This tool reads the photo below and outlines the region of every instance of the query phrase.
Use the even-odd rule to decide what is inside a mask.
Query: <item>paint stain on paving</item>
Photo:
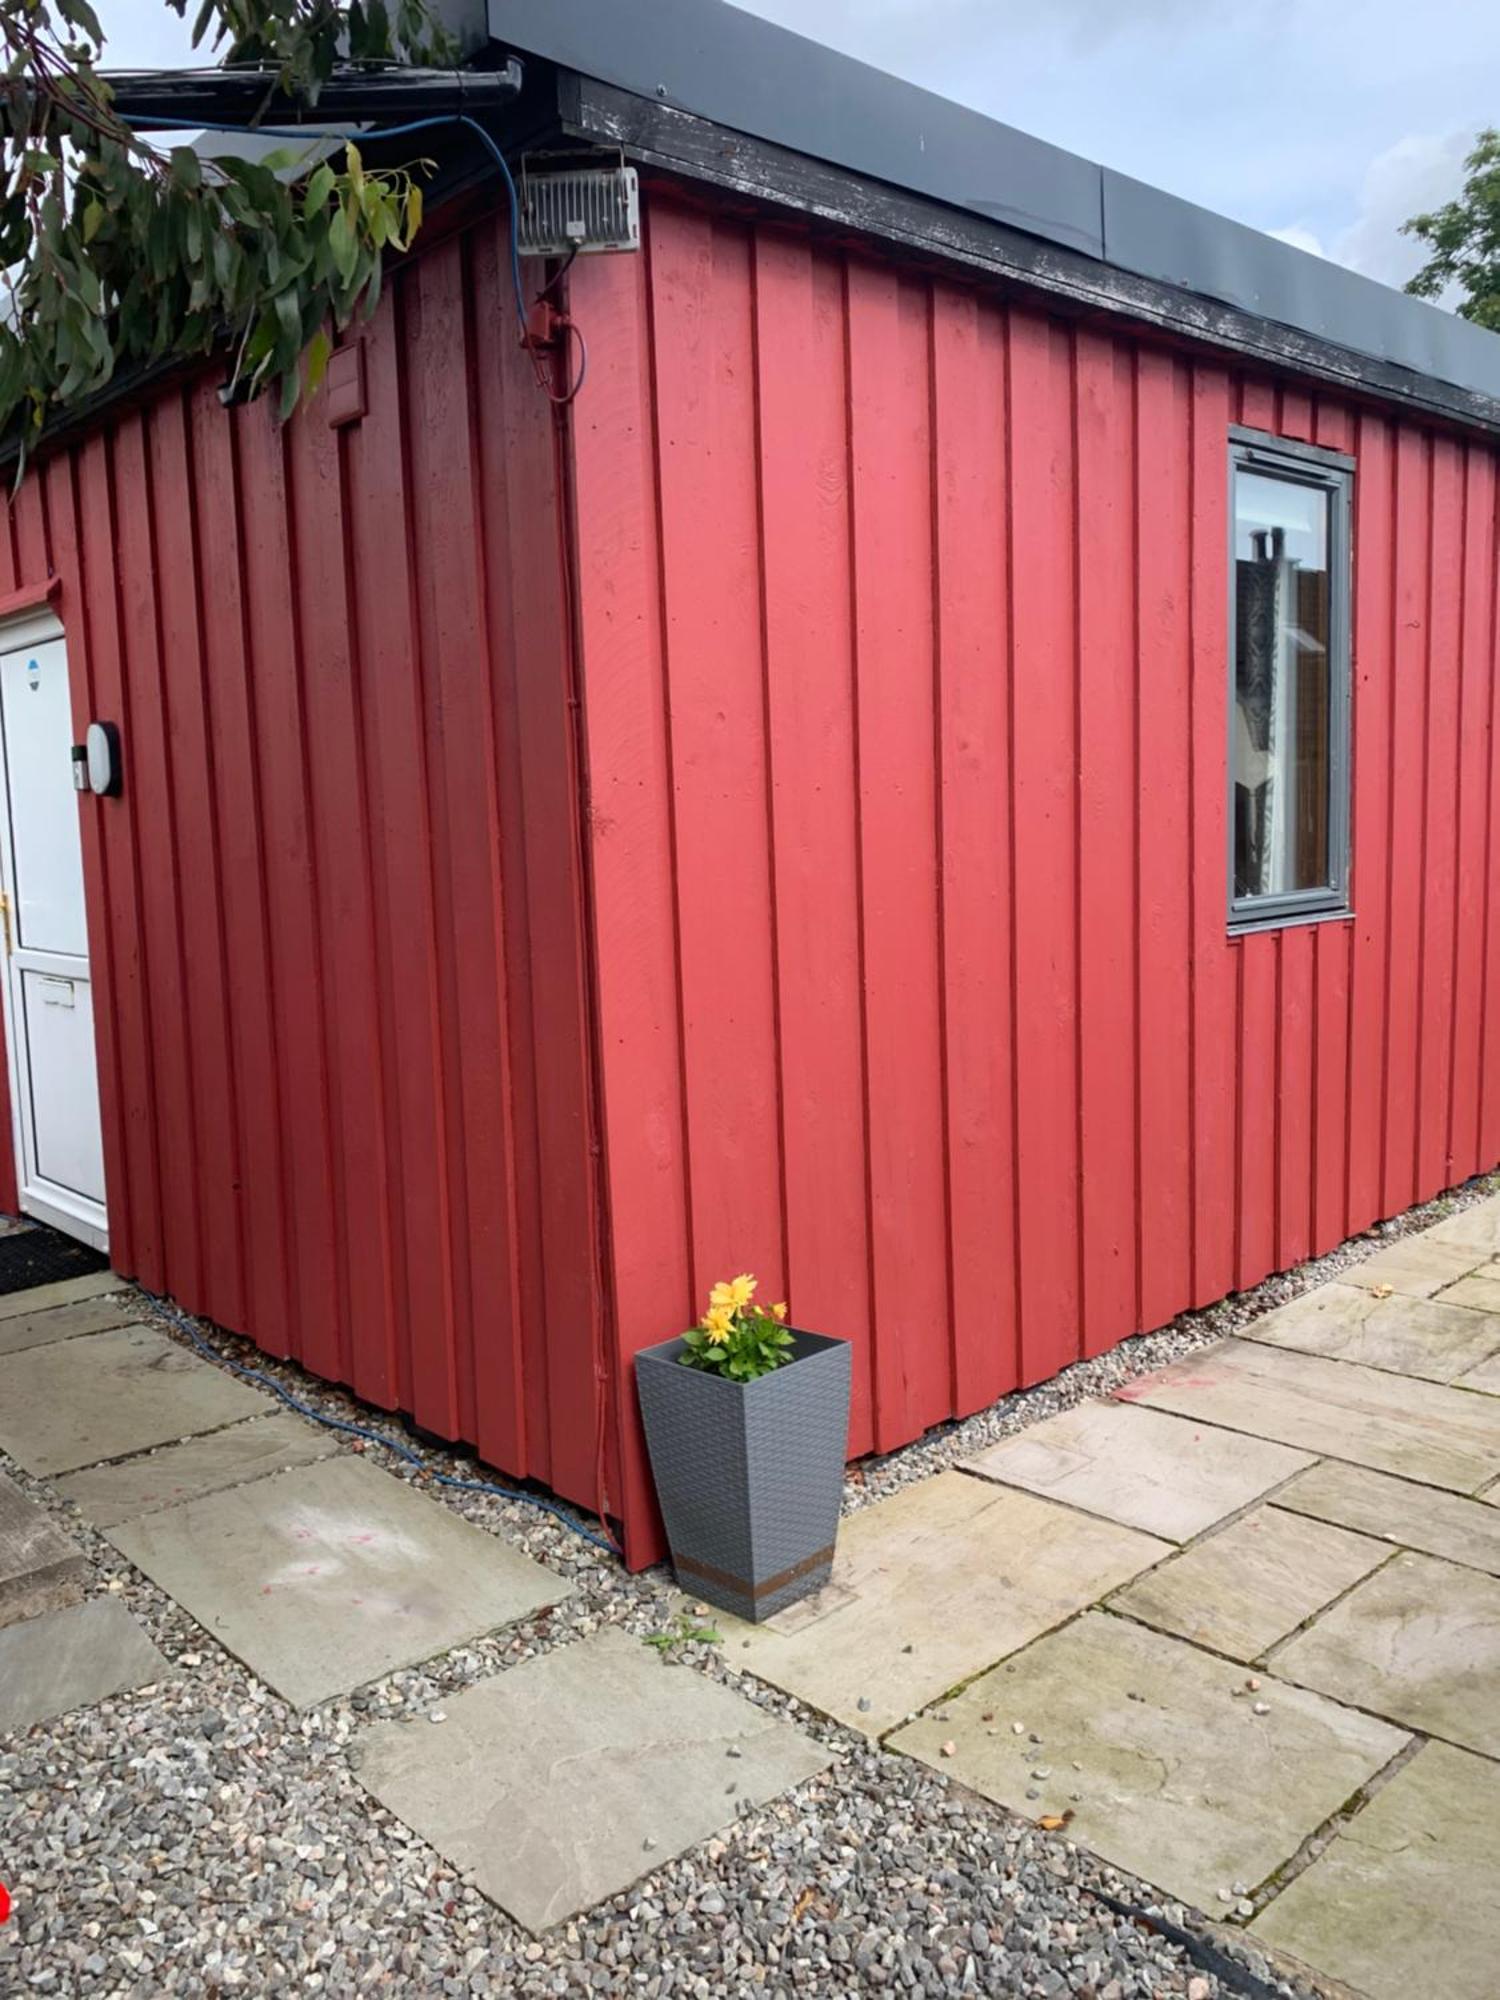
[[[1137,1382],[1123,1385],[1112,1392],[1112,1400],[1132,1403],[1138,1401],[1158,1384],[1160,1378],[1154,1375],[1143,1378]],[[1174,1375],[1171,1379],[1173,1388],[1210,1388],[1218,1386],[1218,1378],[1205,1375]]]
[[[321,1552],[320,1561],[288,1560],[273,1571],[260,1594],[307,1588],[313,1582],[359,1581],[367,1592],[372,1576],[381,1581],[383,1569],[398,1571],[420,1560],[421,1549],[411,1537],[340,1510],[303,1508],[287,1520],[284,1531],[290,1544],[315,1544]],[[386,1615],[408,1615],[410,1607],[379,1594],[352,1596],[347,1601],[363,1610],[375,1609]]]

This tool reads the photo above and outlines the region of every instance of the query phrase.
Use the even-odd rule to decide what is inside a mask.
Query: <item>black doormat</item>
[[[61,1280],[94,1274],[109,1269],[107,1256],[53,1228],[37,1224],[0,1237],[0,1294],[8,1294]]]

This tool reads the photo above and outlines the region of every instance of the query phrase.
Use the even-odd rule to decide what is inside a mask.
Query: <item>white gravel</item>
[[[675,1599],[664,1570],[634,1576],[525,1504],[447,1489],[375,1447],[372,1458],[579,1585],[576,1595],[551,1612],[299,1717],[40,1483],[0,1458],[19,1486],[56,1513],[91,1557],[96,1589],[121,1593],[178,1673],[174,1679],[0,1741],[0,1871],[15,1907],[0,1935],[0,1992],[152,1999],[165,1995],[259,1994],[564,1995],[731,1995],[980,1994],[1146,2000],[1146,1996],[1310,1995],[1316,1988],[1271,1971],[1249,1940],[1223,1930],[910,1760],[879,1749],[748,1678],[714,1646],[681,1647],[682,1668],[719,1676],[838,1748],[835,1767],[592,1913],[535,1941],[449,1872],[438,1856],[366,1795],[350,1772],[345,1746],[366,1718],[429,1714],[465,1685],[611,1622],[643,1635],[666,1628]],[[996,1438],[1209,1342],[1407,1232],[1493,1190],[1485,1180],[1218,1307],[1183,1319],[857,1470],[848,1487],[851,1508],[953,1462]],[[411,1447],[401,1427],[239,1341],[213,1335],[223,1353],[252,1362],[323,1413],[363,1422]],[[1171,1941],[1172,1925],[1215,1943],[1246,1971],[1224,1979]],[[425,1467],[460,1470],[445,1453],[418,1451]],[[1098,1892],[1168,1927],[1115,1912]]]

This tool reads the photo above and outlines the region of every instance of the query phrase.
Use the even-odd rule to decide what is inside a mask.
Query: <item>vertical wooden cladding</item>
[[[857,1353],[851,1449],[886,1448],[1354,1233],[1500,1158],[1500,757],[1496,757],[1498,481],[1494,449],[883,262],[653,196],[642,257],[583,259],[569,282],[592,358],[564,484],[553,415],[506,330],[504,238],[487,224],[415,260],[365,334],[369,414],[335,433],[315,410],[281,431],[260,407],[224,416],[208,383],[168,392],[49,460],[23,486],[0,535],[0,591],[58,574],[79,715],[118,719],[128,751],[125,797],[82,806],[114,1256],[149,1285],[579,1501],[607,1491],[638,1562],[658,1552],[628,1358],[694,1316],[712,1279],[747,1267],[806,1324],[849,1335]],[[1355,456],[1353,918],[1227,937],[1227,429],[1237,422]]]
[[[806,1323],[851,1336],[857,1359],[851,1450],[881,1448],[1309,1255],[1500,1158],[1500,921],[1490,921],[1500,764],[1494,755],[1496,472],[1492,450],[1136,340],[654,196],[642,261],[595,260],[576,277],[575,307],[605,365],[576,416],[579,578],[608,1203],[620,1358],[693,1314],[715,1275],[748,1267]],[[1235,422],[1355,455],[1353,919],[1227,936],[1227,432]],[[626,1435],[632,1520],[649,1518],[639,1442]]]
[[[361,424],[335,432],[316,404],[283,430],[263,405],[225,414],[207,380],[158,396],[28,477],[0,545],[26,579],[59,574],[77,714],[118,719],[127,751],[124,797],[82,806],[97,991],[112,1254],[118,1268],[309,1368],[592,1506],[600,1490],[595,1236],[569,633],[553,416],[509,330],[501,232],[485,225],[415,261],[365,332],[369,411]]]

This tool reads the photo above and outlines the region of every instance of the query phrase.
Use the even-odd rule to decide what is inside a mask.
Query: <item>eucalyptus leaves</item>
[[[372,172],[354,145],[318,140],[258,159],[204,158],[189,145],[151,146],[118,115],[98,67],[106,37],[88,0],[0,0],[6,71],[0,90],[0,258],[10,291],[0,306],[0,435],[26,449],[50,414],[102,391],[120,367],[206,354],[228,341],[236,394],[278,389],[283,415],[320,381],[335,333],[378,302],[384,254],[407,249],[422,221],[421,162]],[[264,63],[268,87],[312,105],[337,59],[431,62],[446,47],[419,0],[401,0],[392,17],[380,0],[203,0],[194,22],[194,44],[207,42],[224,61]]]

